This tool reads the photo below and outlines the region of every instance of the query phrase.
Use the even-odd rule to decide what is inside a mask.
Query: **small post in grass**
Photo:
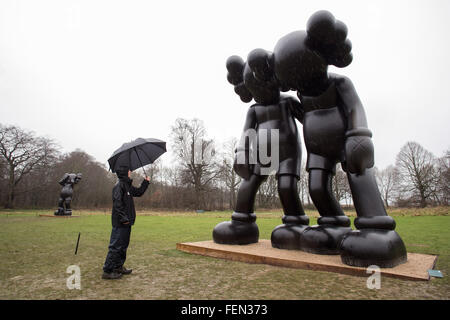
[[[80,236],[81,233],[79,231],[77,242],[75,252],[75,256],[77,253],[79,244]]]

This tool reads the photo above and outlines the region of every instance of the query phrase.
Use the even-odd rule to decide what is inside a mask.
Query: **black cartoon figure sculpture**
[[[72,211],[70,207],[71,202],[73,193],[73,186],[79,182],[83,178],[81,173],[76,174],[72,173],[70,174],[66,173],[58,183],[63,186],[58,203],[58,210],[54,211],[54,215],[71,215]],[[65,204],[65,209],[64,207]]]
[[[373,264],[382,267],[391,267],[406,261],[406,250],[403,242],[395,230],[395,221],[386,212],[371,168],[374,166],[374,148],[371,140],[372,132],[368,129],[364,109],[352,83],[349,78],[327,72],[328,66],[344,67],[352,63],[351,43],[347,38],[347,29],[344,23],[335,19],[333,15],[326,11],[319,11],[310,17],[306,31],[295,31],[281,38],[275,46],[273,57],[275,75],[284,86],[297,91],[304,112],[303,123],[304,139],[308,154],[307,165],[310,195],[321,216],[318,220],[318,226],[308,227],[301,235],[301,248],[305,251],[322,254],[341,254],[342,261],[349,265],[365,267]],[[339,161],[347,174],[357,215],[354,223],[357,230],[351,232],[349,219],[343,213],[331,190],[331,180]]]
[[[293,97],[281,96],[278,84],[269,66],[271,54],[261,49],[256,49],[249,54],[247,64],[238,56],[231,56],[227,61],[228,81],[235,86],[235,91],[240,97],[243,102],[250,102],[253,98],[256,103],[249,108],[246,119],[242,139],[236,151],[234,170],[244,179],[240,185],[237,196],[235,211],[232,215],[232,220],[220,223],[213,229],[213,238],[215,242],[225,244],[246,244],[258,242],[259,231],[255,222],[254,205],[255,197],[259,187],[267,178],[269,165],[275,169],[278,182],[278,192],[284,210],[283,223],[274,229],[271,236],[272,246],[285,249],[299,249],[300,235],[309,223],[309,219],[305,214],[300,201],[297,189],[297,182],[300,176],[301,158],[301,149],[297,127],[294,118],[301,119],[299,102]],[[260,149],[272,150],[276,143],[278,147],[277,153],[278,159],[272,158],[266,164],[261,157]],[[251,131],[255,133],[257,141],[250,142]],[[272,132],[278,132],[278,141],[273,141]],[[257,153],[257,157],[252,157],[252,150]]]

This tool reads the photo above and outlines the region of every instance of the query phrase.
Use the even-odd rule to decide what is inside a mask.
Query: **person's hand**
[[[150,177],[148,175],[147,177],[146,175],[145,180],[149,182],[150,181]]]
[[[127,222],[123,222],[124,225],[128,225],[130,222],[128,220]]]
[[[374,166],[374,147],[371,138],[367,136],[351,136],[347,138],[345,145],[346,165],[347,170],[351,173],[363,174],[366,168],[370,168]]]

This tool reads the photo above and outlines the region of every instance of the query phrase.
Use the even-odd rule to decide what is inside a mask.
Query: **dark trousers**
[[[112,230],[110,239],[109,250],[103,267],[103,271],[109,273],[116,269],[120,268],[123,266],[126,259],[126,254],[130,239],[131,230],[131,226],[125,226],[121,227],[113,227]]]

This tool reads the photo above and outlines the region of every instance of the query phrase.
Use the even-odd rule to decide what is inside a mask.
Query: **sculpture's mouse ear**
[[[243,82],[234,87],[234,89],[235,93],[239,95],[241,100],[246,103],[250,102],[253,98],[253,96],[252,95]]]
[[[228,82],[234,85],[237,85],[243,81],[243,71],[245,64],[244,60],[240,57],[236,55],[233,55],[228,58],[226,62],[226,67],[228,71],[227,78]]]
[[[315,13],[310,17],[307,23],[308,45],[325,59],[329,65],[334,65],[338,67],[347,67],[352,61],[352,52],[351,54],[352,45],[350,41],[347,37],[348,30],[346,25],[341,21],[337,20],[330,12],[323,10]]]
[[[264,81],[269,81],[273,76],[273,54],[263,49],[255,49],[250,52],[248,56],[247,61],[252,71],[257,79]]]
[[[243,74],[245,63],[243,59],[237,55],[233,55],[228,58],[226,62],[226,66],[228,71],[227,78],[228,82],[234,85],[234,89],[235,93],[239,95],[241,100],[246,103],[252,101],[253,97],[249,91],[245,86],[243,79]]]

